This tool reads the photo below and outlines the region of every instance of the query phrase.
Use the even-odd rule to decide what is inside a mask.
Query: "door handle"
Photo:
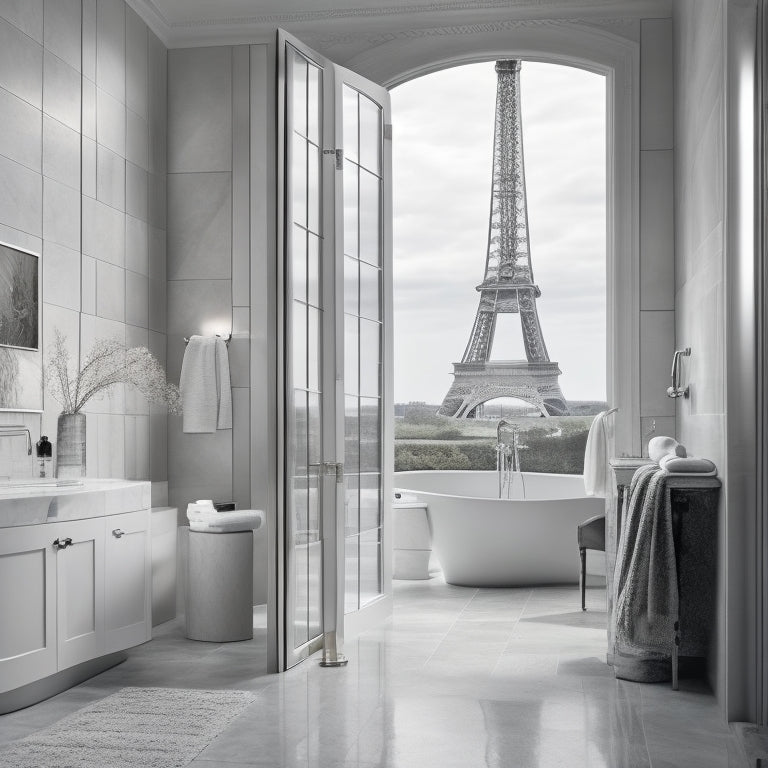
[[[121,529],[117,528],[112,531],[112,535],[116,538],[121,538],[124,534],[125,532]]]
[[[58,550],[65,549],[73,544],[72,539],[69,537],[62,539],[58,538],[53,542],[53,546]]]

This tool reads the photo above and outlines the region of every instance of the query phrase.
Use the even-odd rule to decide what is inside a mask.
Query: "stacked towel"
[[[607,418],[609,411],[602,411],[595,416],[589,431],[585,450],[584,473],[584,482],[586,494],[591,496],[608,497],[614,492],[615,485],[609,462],[609,443],[613,436],[612,421]]]
[[[659,467],[671,474],[690,474],[711,476],[716,474],[717,470],[713,462],[707,459],[688,455],[686,448],[672,437],[664,436],[657,436],[650,440],[648,446],[649,458],[658,463]]]
[[[715,475],[717,471],[716,465],[708,459],[691,456],[683,457],[672,455],[668,455],[661,458],[659,462],[659,466],[670,474],[690,474],[710,476]]]
[[[245,510],[220,512],[216,510],[210,500],[199,500],[188,505],[187,516],[190,523],[190,530],[194,531],[212,533],[221,533],[254,530],[260,528],[263,518],[263,513],[259,510]]]
[[[684,458],[687,454],[685,447],[672,437],[666,436],[657,436],[650,439],[648,446],[648,454],[649,458],[658,463],[664,456],[673,455]]]
[[[668,674],[659,671],[659,662],[671,653],[674,620],[678,613],[678,593],[671,513],[665,502],[667,472],[653,464],[637,469],[630,487],[628,508],[623,526],[616,565],[616,642],[615,669],[617,677],[642,681],[664,679]]]
[[[214,432],[218,429],[230,429],[232,425],[232,404],[227,344],[220,337],[206,337],[193,335],[188,342],[182,364],[180,383],[183,407],[183,432],[188,433],[205,433]]]

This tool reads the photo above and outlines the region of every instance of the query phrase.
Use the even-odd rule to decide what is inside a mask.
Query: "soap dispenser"
[[[36,443],[36,449],[38,473],[39,478],[53,477],[52,449],[52,445],[46,436],[41,436],[40,440]]]

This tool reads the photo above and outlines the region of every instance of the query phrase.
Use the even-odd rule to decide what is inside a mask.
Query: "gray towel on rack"
[[[671,653],[673,640],[673,626],[678,614],[678,590],[676,574],[676,561],[671,514],[666,503],[666,472],[655,464],[639,468],[632,479],[627,513],[624,520],[616,566],[616,652],[642,661],[643,654],[649,654],[649,659],[656,660]],[[641,679],[637,677],[623,674],[617,665],[617,676]]]

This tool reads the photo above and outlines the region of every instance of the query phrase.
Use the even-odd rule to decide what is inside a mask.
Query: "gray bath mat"
[[[256,699],[254,694],[244,691],[149,688],[125,688],[68,716],[51,727],[16,742],[0,753],[0,764],[6,768],[103,768],[180,768],[187,765],[238,715]]]

